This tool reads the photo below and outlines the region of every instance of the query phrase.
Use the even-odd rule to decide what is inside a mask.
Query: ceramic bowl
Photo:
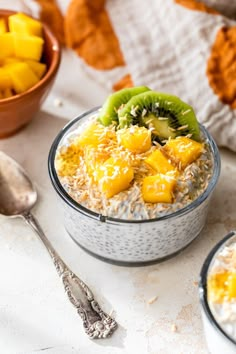
[[[204,263],[200,274],[199,289],[200,304],[205,336],[209,351],[213,354],[221,354],[223,353],[232,354],[236,353],[236,341],[231,338],[224,330],[219,324],[216,320],[214,315],[210,309],[207,298],[207,280],[208,272],[213,261],[218,252],[223,249],[225,245],[232,242],[236,242],[236,233],[232,231],[221,240],[211,251],[207,257]]]
[[[50,30],[46,24],[43,24],[43,32],[45,41],[42,61],[47,64],[47,72],[37,84],[25,92],[5,99],[0,99],[0,138],[4,138],[15,133],[29,122],[39,110],[41,105],[47,96],[55,78],[60,62],[60,46],[54,34]],[[4,18],[6,19],[16,12],[5,10],[0,10],[0,18]]]
[[[58,135],[52,145],[49,156],[49,172],[53,186],[58,193],[64,215],[64,225],[69,234],[77,244],[92,254],[99,257],[104,260],[121,264],[132,265],[143,264],[162,260],[177,253],[191,243],[201,231],[205,223],[210,200],[213,191],[216,185],[220,171],[220,159],[217,147],[213,139],[203,126],[201,128],[202,132],[209,144],[214,162],[213,175],[207,188],[202,195],[189,205],[171,214],[156,219],[131,221],[112,218],[101,215],[91,211],[79,204],[69,196],[62,186],[57,175],[55,167],[55,156],[58,148],[65,143],[67,136],[77,128],[82,123],[98,112],[96,108],[81,115],[67,124]]]

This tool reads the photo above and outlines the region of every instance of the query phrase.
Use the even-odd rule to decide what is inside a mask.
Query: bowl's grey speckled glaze
[[[49,172],[52,183],[60,198],[64,217],[64,224],[67,231],[77,244],[94,255],[99,257],[104,260],[122,264],[134,265],[143,264],[155,261],[159,261],[178,253],[195,239],[205,225],[210,199],[219,177],[220,171],[220,157],[216,144],[204,127],[200,127],[209,144],[213,156],[214,162],[213,174],[208,186],[204,193],[193,202],[187,206],[171,214],[156,219],[131,221],[112,218],[93,212],[79,204],[71,198],[62,186],[57,175],[54,162],[57,149],[62,145],[68,135],[87,119],[96,113],[98,108],[95,108],[79,116],[67,124],[57,136],[52,145],[49,155]]]

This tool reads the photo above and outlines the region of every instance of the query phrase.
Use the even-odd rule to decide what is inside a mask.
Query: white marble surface
[[[46,251],[31,230],[19,219],[8,219],[0,216],[0,354],[32,354],[36,353],[59,354],[147,354],[206,354],[207,350],[203,335],[198,298],[197,280],[202,263],[212,246],[230,230],[236,228],[236,218],[235,214],[236,196],[235,192],[236,176],[235,154],[225,150],[221,151],[222,161],[222,171],[221,178],[213,197],[207,224],[204,230],[196,241],[178,256],[161,264],[136,268],[128,268],[111,265],[95,259],[76,246],[66,233],[63,227],[56,195],[50,183],[47,170],[47,155],[53,139],[66,122],[62,117],[69,119],[84,110],[102,102],[107,93],[101,88],[80,72],[80,80],[75,88],[77,104],[72,107],[64,99],[61,107],[54,107],[54,99],[61,97],[56,85],[44,106],[30,125],[13,137],[0,141],[0,149],[12,156],[26,169],[36,184],[39,196],[39,200],[33,212],[37,217],[50,240],[69,266],[88,284],[103,307],[108,313],[112,311],[120,327],[110,339],[97,341],[90,341],[84,333],[80,319],[66,297],[54,267]],[[158,298],[151,304],[147,303],[154,297]],[[58,80],[62,80],[63,74],[61,70]]]

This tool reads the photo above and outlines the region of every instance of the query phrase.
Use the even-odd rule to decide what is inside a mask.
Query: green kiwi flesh
[[[112,94],[108,96],[102,107],[98,118],[101,123],[105,126],[107,126],[113,123],[113,122],[118,123],[118,110],[125,104],[134,96],[145,92],[151,90],[147,87],[143,86],[138,86],[140,87],[127,88],[123,89]]]
[[[145,126],[153,129],[152,134],[160,140],[168,139],[169,137],[174,138],[181,135],[191,135],[191,139],[199,141],[200,137],[200,130],[199,125],[192,107],[175,96],[160,92],[148,91],[149,92],[142,93],[131,98],[123,108],[118,112],[119,122],[119,128],[124,128],[136,124]]]
[[[176,131],[173,131],[169,124],[169,119],[165,117],[159,117],[157,118],[154,114],[150,114],[142,118],[142,124],[143,122],[145,126],[149,128],[153,128],[152,133],[160,137],[160,139],[168,139],[169,137],[174,138],[176,137]]]

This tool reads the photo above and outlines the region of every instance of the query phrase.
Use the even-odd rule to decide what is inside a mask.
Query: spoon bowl
[[[116,321],[104,312],[94,298],[93,294],[87,285],[73,273],[60,257],[48,239],[37,221],[30,211],[37,201],[37,193],[31,180],[21,166],[15,161],[4,153],[0,151],[0,214],[10,217],[22,217],[26,222],[36,233],[46,248],[53,261],[58,274],[61,279],[69,299],[76,309],[82,320],[85,331],[91,339],[100,338],[105,338],[111,335],[117,326]]]
[[[15,217],[19,216],[28,211],[34,206],[37,200],[37,193],[35,188],[33,184],[22,168],[11,158],[2,152],[0,152],[0,213],[6,216]]]

